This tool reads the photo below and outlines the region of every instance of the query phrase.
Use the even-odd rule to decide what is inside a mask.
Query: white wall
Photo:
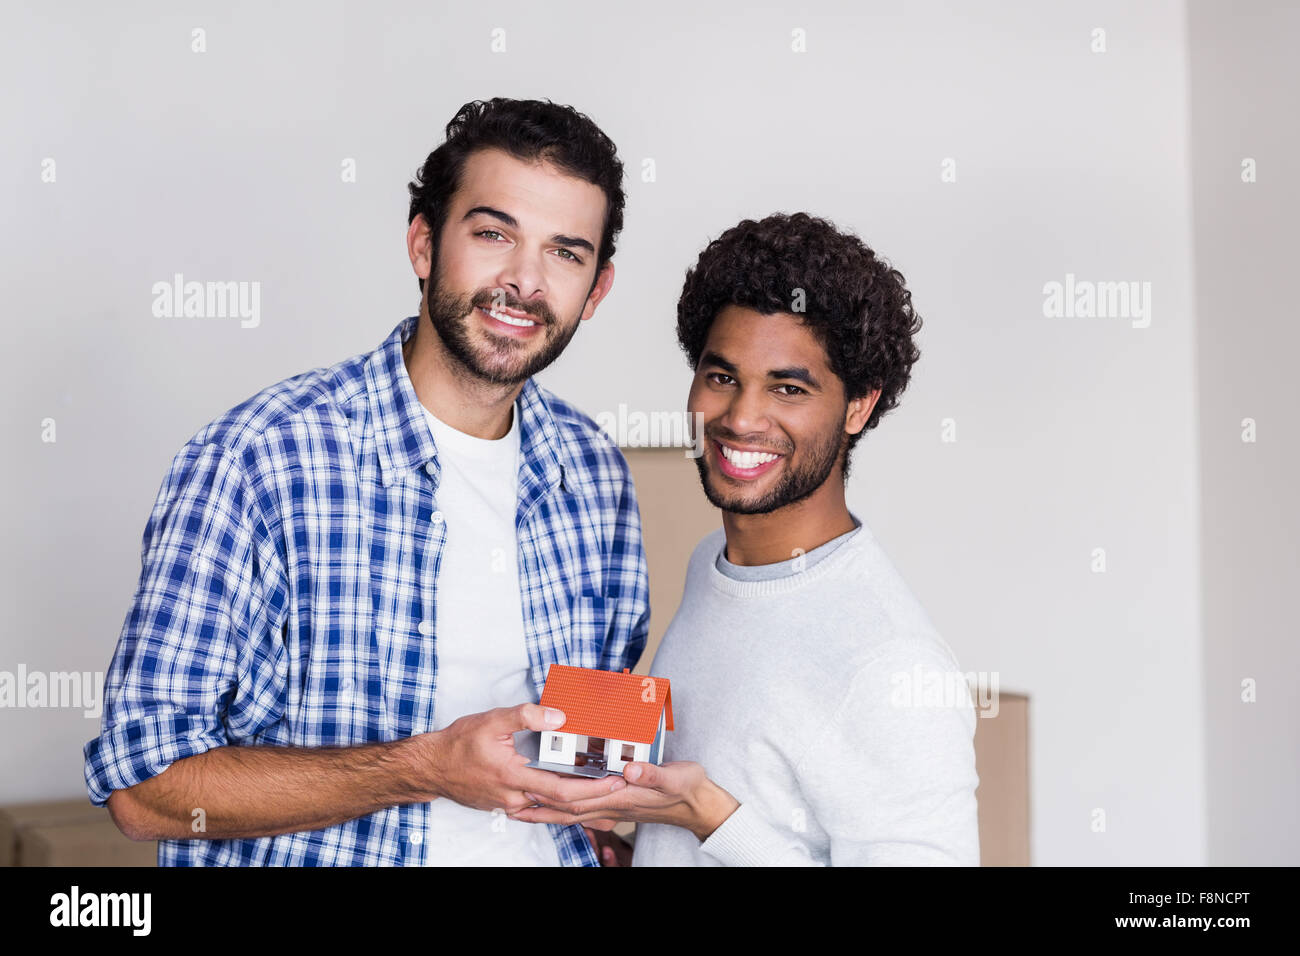
[[[1208,856],[1199,574],[1186,18],[1183,3],[750,3],[723,17],[696,3],[549,6],[522,2],[449,8],[421,3],[276,5],[89,5],[64,13],[33,2],[15,5],[0,39],[4,125],[6,354],[3,413],[6,606],[0,668],[105,670],[137,579],[142,526],[171,456],[205,422],[270,382],[374,347],[419,301],[404,247],[408,182],[462,102],[497,95],[550,98],[588,112],[614,139],[629,170],[629,201],[613,293],[542,381],[589,411],[681,409],[689,376],[671,333],[683,273],[708,240],[743,217],[803,209],[855,230],[906,274],[924,320],[921,361],[901,407],[858,448],[850,500],[893,556],[968,670],[998,671],[1002,688],[1032,694],[1033,856],[1035,863],[1202,864]],[[98,725],[67,710],[0,712],[0,801],[83,794],[80,749]],[[154,319],[150,286],[174,275],[262,282],[262,322]],[[1046,319],[1042,286],[1071,272],[1082,279],[1151,282],[1153,321],[1142,330],[1123,319]],[[1280,414],[1281,394],[1259,394],[1260,417]],[[191,28],[207,29],[207,53],[191,53]],[[339,181],[343,158],[357,159],[358,182]],[[495,27],[506,30],[507,54],[488,52]],[[43,158],[57,160],[57,183],[39,181]],[[39,440],[44,417],[57,419],[57,443]],[[792,29],[807,30],[807,53],[790,52]],[[955,419],[958,441],[941,442],[942,419]],[[1106,53],[1090,52],[1095,27],[1106,29]],[[642,159],[655,159],[657,182],[641,182]],[[1105,548],[1106,573],[1091,571],[1093,548]],[[944,158],[956,160],[956,182],[940,181]],[[1106,832],[1092,831],[1093,808],[1105,809]]]
[[[863,179],[864,195],[847,219],[901,262],[926,321],[915,380],[898,412],[859,448],[850,501],[866,516],[968,671],[997,671],[1001,688],[1030,694],[1031,858],[1035,864],[1200,864],[1206,861],[1206,822],[1198,590],[1191,264],[1184,11],[1172,4],[1000,6],[1004,13],[935,20],[919,12],[894,39],[895,59],[881,64],[874,46],[866,60],[898,78],[883,88],[871,115],[894,133]],[[1120,318],[1046,318],[1042,287],[1069,274],[1081,279],[1151,282],[1150,327]],[[940,185],[933,169],[941,155],[959,158],[958,182]],[[1107,52],[1090,53],[1090,31],[1105,28]],[[957,441],[943,442],[942,421],[954,419]],[[1097,548],[1104,549],[1105,573],[1092,570]]]
[[[1300,76],[1294,45],[1300,34],[1300,7],[1282,2],[1253,3],[1247,12],[1197,0],[1190,5],[1190,47],[1192,63],[1192,129],[1199,341],[1198,383],[1202,488],[1206,724],[1208,737],[1210,862],[1215,865],[1295,865],[1300,859],[1300,831],[1293,823],[1300,796],[1300,701],[1293,689],[1300,662],[1294,598],[1300,577],[1300,456],[1295,415],[1295,363],[1300,346],[1294,291],[1284,285],[1294,275],[1300,202],[1296,168],[1300,137],[1294,117]],[[1255,183],[1243,182],[1243,161],[1255,160]],[[1246,418],[1254,419],[1255,442],[1242,441]],[[1254,681],[1254,702],[1243,700],[1243,681]]]

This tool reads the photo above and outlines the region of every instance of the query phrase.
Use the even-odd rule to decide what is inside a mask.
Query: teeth
[[[517,318],[513,316],[493,310],[485,310],[493,318],[504,323],[521,327],[532,327],[537,323],[526,318]]]
[[[774,460],[779,456],[775,454],[737,451],[722,444],[722,453],[727,460],[737,467],[743,469],[754,468]]]

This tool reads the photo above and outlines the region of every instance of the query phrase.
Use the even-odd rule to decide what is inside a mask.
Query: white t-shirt
[[[520,446],[518,406],[514,407],[509,434],[499,440],[485,440],[455,430],[425,410],[434,438],[441,473],[435,501],[447,528],[435,605],[437,674],[434,729],[441,730],[462,716],[536,700],[525,646],[517,563],[516,513]],[[426,865],[560,865],[555,843],[547,826],[510,820],[503,814],[467,808],[445,798],[431,802],[425,854]],[[516,736],[519,747],[525,732]]]

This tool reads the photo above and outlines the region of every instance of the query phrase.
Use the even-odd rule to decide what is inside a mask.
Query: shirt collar
[[[402,347],[414,332],[419,315],[403,319],[376,351],[366,361],[365,378],[383,485],[387,488],[413,470],[422,468],[430,474],[436,485],[440,476],[435,442],[405,365]],[[530,377],[524,384],[517,401],[520,418],[521,481],[544,493],[560,485],[570,492],[585,493],[592,487],[583,472],[564,456],[561,435],[543,390]],[[532,474],[530,482],[523,473],[524,468]]]

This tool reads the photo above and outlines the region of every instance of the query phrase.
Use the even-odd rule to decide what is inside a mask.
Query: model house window
[[[552,735],[551,742],[551,751],[556,752],[561,752],[563,749],[563,741],[561,735]]]
[[[624,744],[622,748],[622,761],[635,761],[635,749],[633,744]]]
[[[596,754],[603,754],[605,750],[605,738],[588,737],[588,742],[587,751]]]

